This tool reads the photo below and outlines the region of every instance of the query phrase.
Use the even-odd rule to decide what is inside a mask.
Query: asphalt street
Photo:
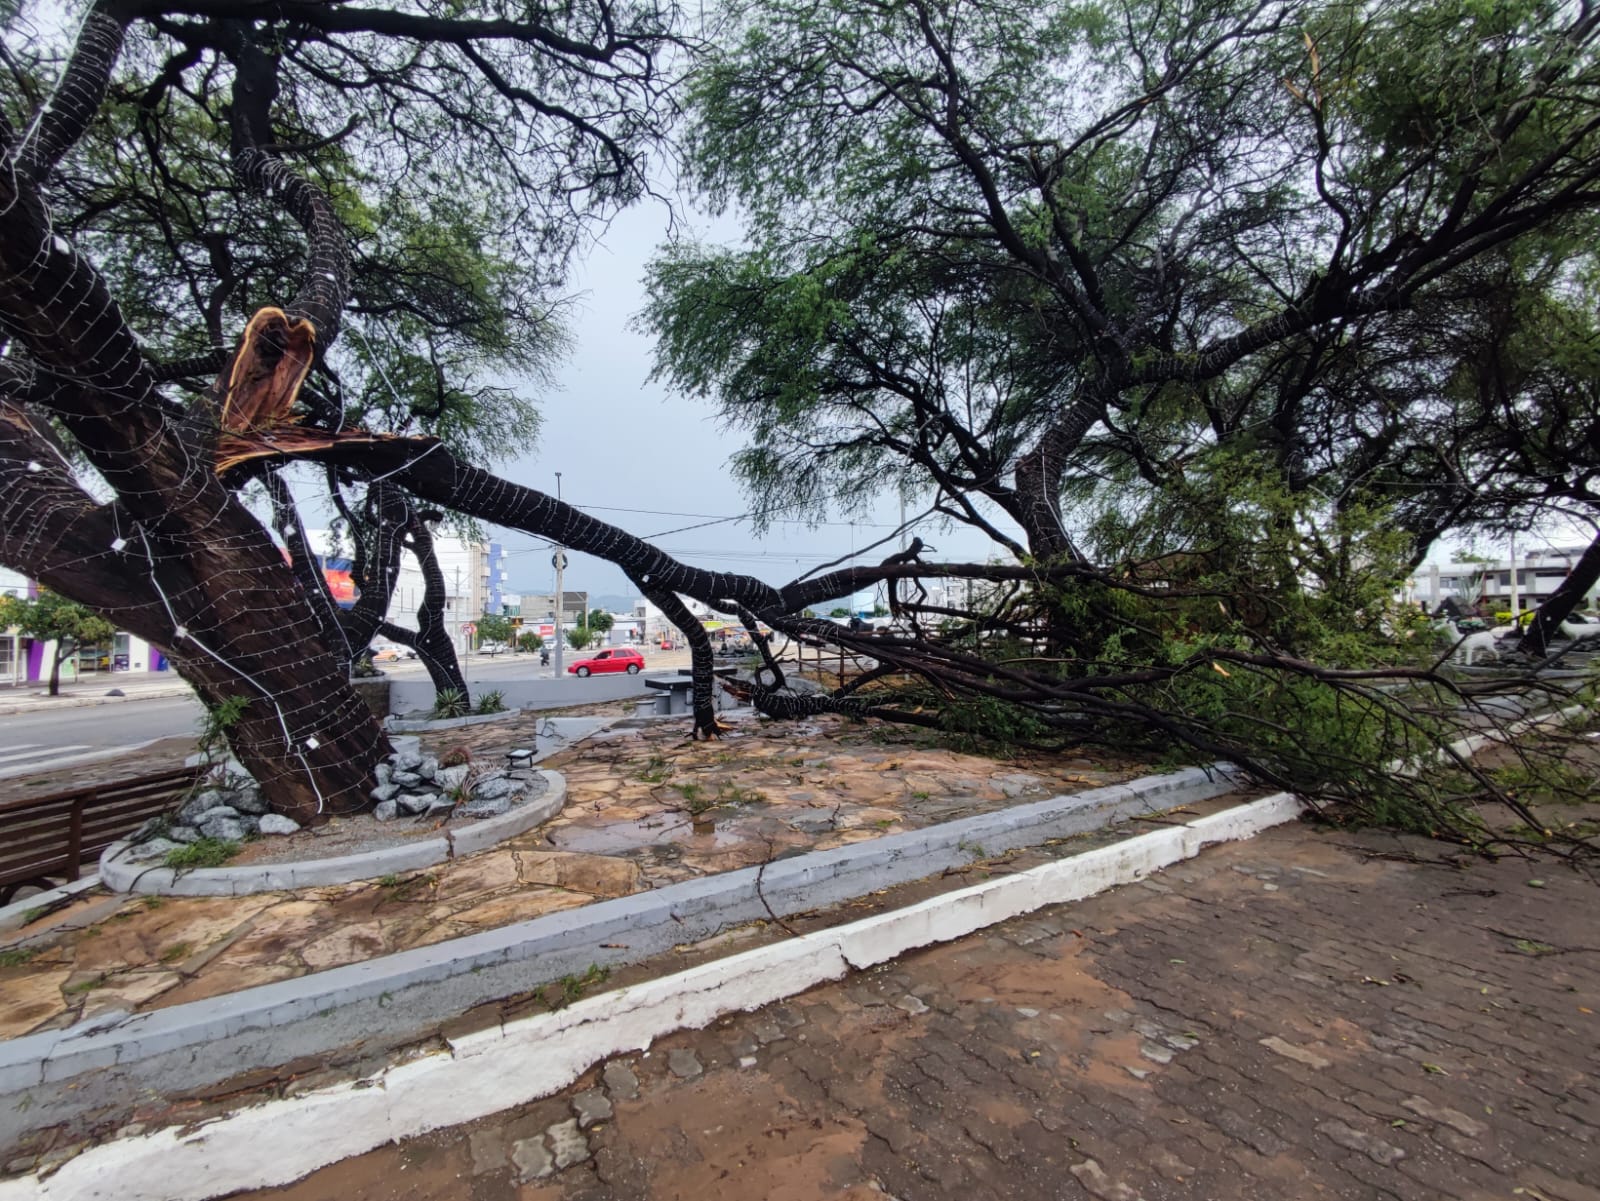
[[[158,739],[197,733],[201,704],[191,696],[131,700],[126,703],[11,714],[0,719],[0,780],[45,768],[92,760],[130,751]]]
[[[106,759],[169,737],[196,735],[202,707],[192,696],[139,697],[136,692],[121,702],[86,706],[82,704],[0,715],[0,781],[45,769]],[[469,684],[512,678],[553,678],[555,667],[539,667],[536,655],[472,656],[461,662]],[[424,678],[427,672],[418,661],[381,664],[385,673],[399,679]],[[127,682],[110,678],[85,682],[64,691],[103,691],[103,686]],[[568,661],[582,656],[569,650]]]

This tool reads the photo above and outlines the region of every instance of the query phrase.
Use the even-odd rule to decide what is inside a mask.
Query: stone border
[[[244,896],[262,892],[341,884],[421,869],[450,859],[482,851],[545,822],[561,811],[566,797],[565,777],[556,771],[535,769],[547,784],[546,792],[503,813],[445,832],[444,836],[355,854],[320,859],[215,868],[174,869],[122,861],[118,857],[129,845],[126,841],[112,844],[101,856],[99,879],[111,891],[143,894],[189,896]]]
[[[101,882],[98,874],[93,873],[58,887],[52,888],[0,907],[0,933],[28,924],[27,914],[38,908],[52,905],[98,886]]]
[[[400,716],[391,714],[384,722],[386,732],[403,734],[442,730],[487,724],[522,716],[528,711],[513,707],[503,711],[487,714],[473,714],[456,718],[405,720]]]
[[[357,1047],[369,1052],[410,1041],[480,1004],[520,995],[590,967],[633,963],[748,922],[812,910],[958,867],[991,854],[1095,830],[1113,821],[1224,794],[1236,785],[1230,773],[1191,768],[847,845],[575,908],[467,936],[194,1002],[132,1014],[112,1012],[64,1030],[45,1031],[0,1042],[0,1163],[23,1134],[91,1112],[129,1108],[155,1094],[180,1095],[248,1073]]]
[[[1079,900],[1191,858],[1212,844],[1245,839],[1299,816],[1303,805],[1291,794],[1281,793],[1218,813],[842,926],[755,949],[665,977],[578,1001],[569,1007],[446,1039],[446,1048],[381,1070],[369,1078],[247,1108],[198,1127],[171,1127],[89,1148],[48,1177],[0,1182],[0,1201],[83,1201],[104,1197],[110,1180],[120,1201],[205,1201],[235,1191],[285,1185],[327,1164],[434,1130],[464,1123],[555,1093],[609,1055],[647,1049],[655,1039],[683,1028],[702,1028],[725,1013],[752,1010],[924,946],[946,942],[1045,906]]]

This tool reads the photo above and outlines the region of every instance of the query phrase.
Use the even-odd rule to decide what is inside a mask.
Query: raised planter
[[[460,856],[479,852],[535,827],[559,813],[565,802],[565,778],[558,772],[537,769],[548,785],[544,793],[498,816],[476,821],[438,837],[356,854],[308,860],[213,868],[176,869],[129,862],[120,857],[129,844],[121,841],[107,848],[100,860],[100,881],[110,890],[143,894],[194,896],[243,896],[262,892],[341,884],[421,869]]]
[[[392,716],[384,723],[388,731],[398,733],[414,733],[480,725],[521,717],[524,712],[519,709],[513,708],[500,712],[485,714],[474,714],[462,717],[434,719],[403,719],[398,716]]]

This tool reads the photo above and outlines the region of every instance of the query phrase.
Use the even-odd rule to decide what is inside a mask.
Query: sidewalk
[[[18,685],[0,685],[0,716],[57,709],[111,704],[127,701],[192,695],[191,687],[173,671],[152,673],[98,673],[76,681],[61,683],[58,697],[49,697],[47,682],[31,682]],[[120,696],[108,695],[114,691],[121,692]]]
[[[288,1188],[237,1196],[276,1201],[636,1201],[646,1199],[977,1201],[1348,1198],[1600,1201],[1600,946],[1594,931],[1595,885],[1549,860],[1442,865],[1440,844],[1290,825],[1076,905],[1038,912],[702,1030],[680,1033],[590,1072],[566,1094],[329,1167]]]

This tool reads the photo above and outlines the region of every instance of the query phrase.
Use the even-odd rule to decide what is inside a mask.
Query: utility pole
[[[1515,536],[1513,532],[1510,536],[1510,598],[1511,622],[1514,629],[1519,628],[1519,590]]]
[[[563,675],[564,646],[565,640],[563,624],[564,608],[563,576],[566,559],[563,546],[558,545],[552,557],[552,561],[555,571],[555,627],[554,672],[556,678],[561,679]],[[561,500],[561,472],[555,472],[558,495],[558,504]]]

